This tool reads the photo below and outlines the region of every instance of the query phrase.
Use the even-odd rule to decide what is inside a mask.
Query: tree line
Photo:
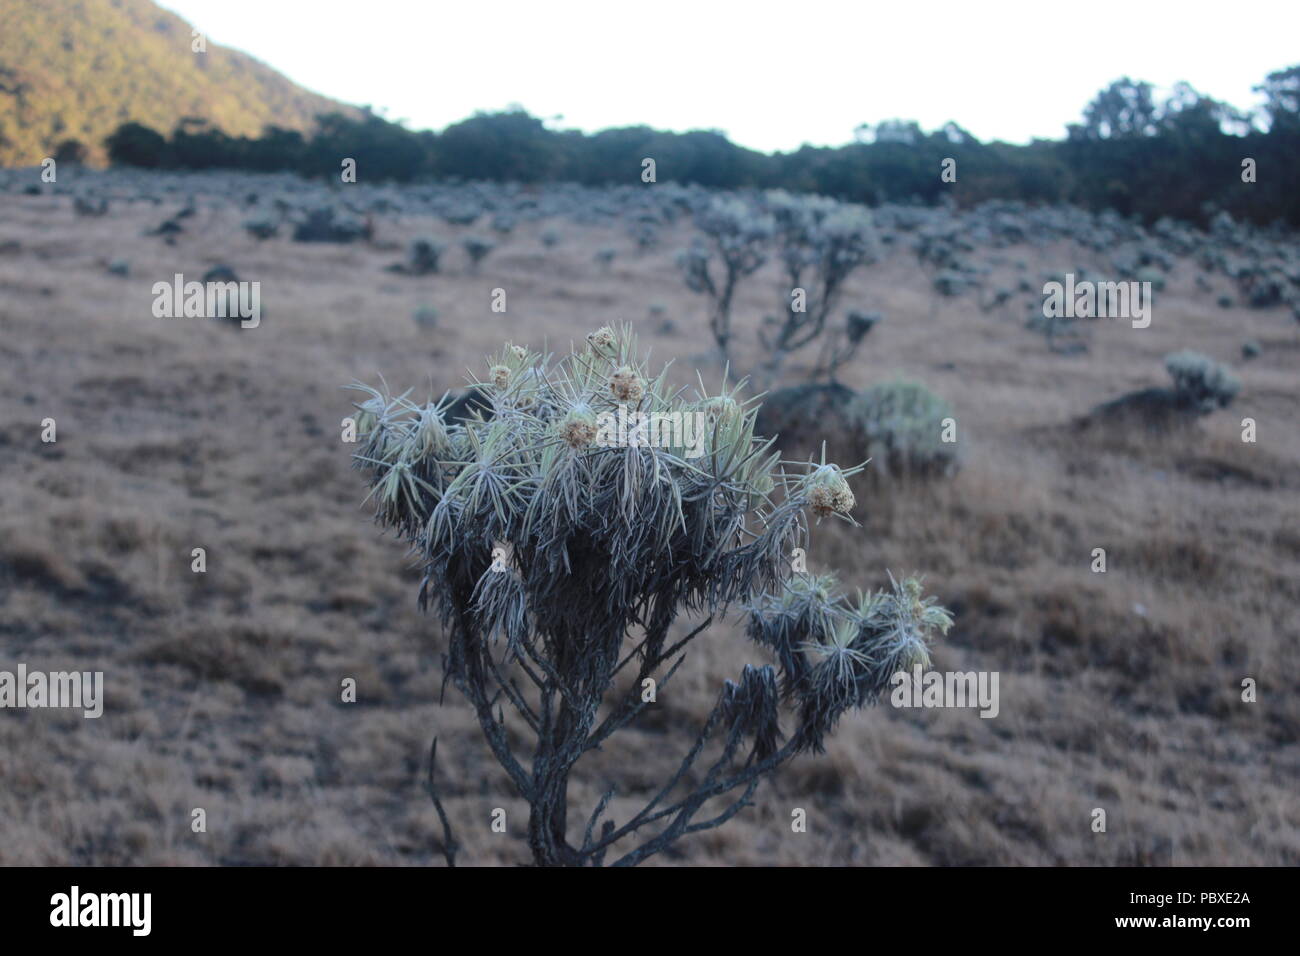
[[[111,163],[152,168],[290,171],[311,177],[339,176],[342,158],[352,158],[365,179],[407,182],[434,178],[532,183],[566,181],[592,185],[642,182],[643,159],[654,158],[656,179],[728,189],[752,188],[812,192],[870,205],[891,202],[934,204],[949,198],[964,207],[995,198],[1040,203],[1068,202],[1094,210],[1108,209],[1149,222],[1167,216],[1204,225],[1218,209],[1258,224],[1300,225],[1300,65],[1271,73],[1255,90],[1264,96],[1260,109],[1246,114],[1180,83],[1160,101],[1149,84],[1124,78],[1101,90],[1062,140],[1036,140],[1027,145],[980,141],[954,122],[927,133],[914,122],[895,120],[859,127],[853,143],[835,148],[805,146],[792,152],[767,154],[737,146],[718,131],[665,132],[640,125],[591,133],[549,128],[544,121],[519,109],[477,114],[440,132],[413,131],[368,112],[359,120],[336,114],[321,116],[312,134],[269,126],[261,137],[230,136],[200,118],[185,118],[168,136],[137,123],[125,123],[105,140]],[[953,173],[940,177],[947,159]]]

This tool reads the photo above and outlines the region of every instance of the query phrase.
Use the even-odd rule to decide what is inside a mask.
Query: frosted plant
[[[1240,382],[1227,367],[1200,353],[1188,350],[1168,354],[1165,358],[1165,366],[1174,383],[1174,392],[1178,399],[1201,414],[1207,414],[1218,408],[1228,406],[1240,390]]]
[[[899,380],[872,386],[856,396],[850,404],[848,416],[865,441],[865,451],[878,471],[884,475],[941,476],[951,474],[958,466],[957,443],[944,441],[945,420],[954,418],[951,405],[919,383]]]
[[[475,388],[491,409],[452,423],[447,399],[422,404],[359,384],[357,465],[368,475],[377,521],[407,539],[423,568],[420,605],[438,610],[447,636],[446,679],[466,695],[494,756],[529,809],[526,840],[537,865],[636,864],[690,834],[722,825],[747,806],[761,780],[797,754],[817,751],[845,711],[873,702],[895,671],[925,660],[928,642],[952,622],[910,579],[851,604],[839,597],[832,578],[787,578],[790,553],[808,543],[808,517],[846,519],[854,500],[845,479],[856,472],[821,460],[787,471],[754,432],[755,408],[726,388],[688,398],[645,367],[630,331],[603,328],[558,363],[516,345],[488,358]],[[725,682],[711,710],[685,741],[676,768],[644,789],[630,788],[620,820],[609,813],[617,782],[575,820],[568,787],[584,758],[637,721],[670,686],[688,648],[733,604],[749,608],[748,634],[775,657],[775,664],[744,667],[736,682]],[[602,437],[603,423],[621,407],[628,412],[688,415],[705,423],[702,455],[688,458],[684,442],[621,443]],[[437,739],[430,759],[429,790],[443,826],[443,852],[454,864],[457,846],[434,781]]]
[[[696,213],[695,224],[705,237],[705,241],[697,241],[677,259],[688,289],[710,299],[710,329],[722,357],[727,359],[731,342],[731,311],[736,290],[741,280],[757,271],[767,260],[766,244],[773,234],[776,222],[770,216],[759,213],[743,200],[734,198],[716,198]],[[714,262],[721,264],[715,271]]]
[[[780,192],[769,195],[768,202],[778,226],[777,235],[787,284],[782,288],[783,315],[760,330],[760,340],[768,356],[761,369],[762,384],[768,385],[776,378],[789,355],[821,336],[831,314],[842,297],[846,280],[855,270],[877,260],[879,244],[871,216],[864,208],[837,203],[823,197],[796,198]],[[802,290],[802,298],[795,297],[793,290]]]

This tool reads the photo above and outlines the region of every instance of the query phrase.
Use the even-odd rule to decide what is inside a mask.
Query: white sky
[[[1268,73],[1300,61],[1300,1],[1223,3],[1218,0],[1144,0],[953,2],[946,0],[692,0],[364,0],[162,0],[216,43],[243,49],[305,87],[346,102],[370,105],[391,119],[438,130],[475,112],[518,104],[542,119],[563,114],[556,126],[586,130],[638,124],[671,130],[718,128],[740,145],[767,151],[848,143],[857,124],[892,118],[915,119],[928,131],[954,119],[979,138],[1024,142],[1033,137],[1059,137],[1097,91],[1123,74],[1164,87],[1185,79],[1204,93],[1246,109],[1259,101],[1250,89]]]

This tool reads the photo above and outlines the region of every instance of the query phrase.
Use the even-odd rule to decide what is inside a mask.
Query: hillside
[[[383,380],[420,403],[483,372],[503,341],[558,351],[609,321],[628,321],[685,393],[720,381],[704,297],[687,289],[677,260],[699,233],[682,210],[710,196],[666,184],[596,190],[565,186],[331,184],[288,176],[114,169],[76,171],[32,194],[32,170],[0,173],[0,669],[103,671],[106,706],[101,719],[49,708],[0,712],[0,865],[356,865],[440,863],[438,814],[423,788],[436,734],[439,787],[467,865],[527,863],[527,807],[489,751],[473,707],[444,679],[448,632],[416,604],[423,572],[402,542],[376,528],[340,424],[356,397],[339,386]],[[1293,692],[1300,588],[1300,327],[1285,304],[1253,305],[1246,295],[1282,269],[1300,291],[1300,247],[1222,222],[1214,236],[1166,226],[1157,235],[1106,217],[1001,204],[973,210],[878,208],[882,258],[847,279],[842,306],[883,317],[838,380],[859,391],[899,378],[922,383],[953,408],[962,463],[955,475],[930,481],[886,476],[859,488],[857,521],[814,524],[807,568],[840,575],[846,589],[884,587],[890,572],[922,575],[957,621],[933,652],[937,671],[1001,675],[996,719],[962,708],[880,707],[844,716],[826,751],[788,764],[725,827],[689,836],[658,865],[1300,865],[1300,698]],[[612,784],[610,812],[621,826],[668,780],[729,679],[775,658],[744,636],[745,614],[733,607],[658,690],[654,707],[576,766],[570,797],[573,838]],[[1082,352],[1052,347],[1025,323],[1048,274],[1111,275],[1145,255],[1162,285],[1148,329],[1109,319],[1088,325]],[[1231,365],[1242,386],[1232,405],[1165,433],[1078,418],[1099,403],[1165,383],[1164,356],[1189,348]],[[154,316],[152,284],[220,266],[261,285],[259,326]],[[788,293],[776,253],[736,292],[735,371],[757,365],[760,322]],[[342,223],[373,222],[370,241],[295,242],[292,225],[325,207]],[[394,271],[419,239],[443,250],[436,272]],[[950,248],[964,272],[936,274],[919,255]],[[486,233],[497,245],[475,266],[464,243]],[[816,354],[788,363],[783,384],[799,384]],[[513,743],[530,730],[503,702]],[[802,437],[811,445],[835,436],[820,422]],[[493,290],[509,290],[509,311],[492,312]],[[1243,418],[1258,423],[1258,442],[1242,441]],[[208,831],[191,831],[193,809],[206,810]],[[807,832],[792,830],[792,809],[807,811]],[[1107,832],[1092,831],[1095,807],[1107,812]],[[55,442],[40,438],[45,417],[58,424]],[[179,231],[153,234],[183,208]],[[1259,684],[1255,703],[1242,698],[1244,678]],[[356,702],[340,697],[345,678],[356,680]],[[193,547],[205,548],[207,571],[193,568]],[[505,833],[490,827],[496,807],[506,811]]]
[[[206,53],[191,52],[192,25],[148,0],[6,0],[0,7],[0,166],[35,165],[65,139],[78,139],[90,148],[93,161],[104,159],[102,140],[124,121],[137,121],[167,134],[182,117],[199,116],[233,135],[257,135],[269,124],[295,129],[309,129],[318,113],[336,111],[358,114],[356,109],[302,89],[269,67],[247,55],[208,41]]]

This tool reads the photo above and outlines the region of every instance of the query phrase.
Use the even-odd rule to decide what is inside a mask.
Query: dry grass
[[[437,732],[445,800],[469,863],[523,863],[525,811],[487,751],[471,712],[451,689],[440,706],[439,628],[414,609],[418,578],[399,545],[370,526],[338,424],[351,408],[339,386],[358,377],[442,393],[503,340],[560,347],[602,324],[630,319],[660,359],[674,358],[684,383],[709,350],[701,300],[683,290],[671,258],[688,239],[683,225],[643,256],[620,229],[562,223],[563,243],[546,251],[538,236],[556,223],[523,224],[470,276],[458,247],[449,246],[444,275],[413,280],[383,272],[416,235],[454,242],[470,231],[414,216],[381,218],[375,245],[321,246],[254,240],[239,229],[242,211],[211,195],[173,247],[142,235],[168,208],[118,202],[106,219],[76,219],[68,198],[0,196],[0,668],[104,670],[108,705],[99,721],[49,710],[0,712],[0,864],[421,864],[436,861],[437,818],[421,787],[431,735]],[[1300,625],[1299,398],[1296,324],[1280,311],[1220,310],[1181,262],[1146,331],[1115,322],[1095,328],[1090,355],[1062,358],[1022,327],[1023,301],[983,315],[969,297],[937,303],[914,262],[900,254],[854,278],[845,304],[886,313],[844,382],[858,388],[898,373],[923,381],[956,407],[965,467],[947,484],[882,488],[861,503],[861,530],[824,525],[815,535],[809,570],[839,569],[850,587],[881,584],[886,571],[920,571],[958,619],[934,666],[1001,672],[1001,712],[875,710],[845,721],[824,757],[798,760],[727,827],[685,842],[661,863],[794,864],[1300,864],[1300,713],[1290,677]],[[645,723],[581,766],[570,804],[584,817],[612,777],[624,783],[613,816],[624,819],[744,661],[761,660],[730,621],[695,653]],[[1071,420],[1097,402],[1163,381],[1162,355],[1185,346],[1234,363],[1244,385],[1236,405],[1167,440],[1073,428]],[[262,284],[263,326],[242,332],[210,320],[153,318],[151,284],[178,271],[193,279],[217,261]],[[1094,264],[1063,245],[1008,251],[1002,275]],[[741,340],[753,342],[753,320],[776,309],[778,276],[769,266],[740,295]],[[679,331],[657,336],[650,304],[663,303]],[[411,317],[423,305],[439,309],[439,329],[421,331]],[[1240,443],[1238,422],[1248,414],[1259,422],[1259,444]],[[1245,338],[1264,345],[1259,360],[1235,361]],[[1258,680],[1259,703],[1240,703],[1240,680]],[[1108,573],[1089,572],[1094,546],[1108,550]],[[40,443],[42,418],[58,420],[58,443]],[[191,548],[207,549],[208,573],[190,572]],[[607,274],[592,259],[602,247],[620,249]],[[1091,809],[1107,809],[1108,833],[1090,832]],[[193,807],[207,810],[208,833],[189,832]],[[357,680],[359,702],[340,703],[340,681]],[[508,313],[489,311],[494,287],[508,290]],[[794,807],[808,811],[809,833],[790,832]],[[107,273],[108,258],[129,260],[130,279]],[[495,807],[507,810],[508,834],[489,829]]]

